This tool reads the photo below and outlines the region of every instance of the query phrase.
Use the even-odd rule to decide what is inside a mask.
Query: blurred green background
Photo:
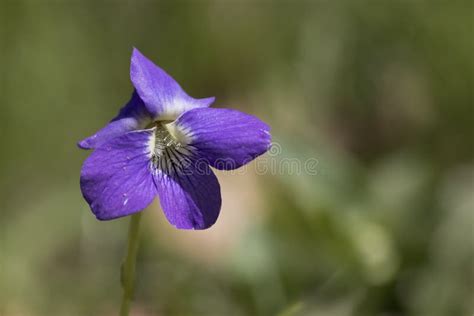
[[[138,266],[138,284],[132,315],[281,315],[447,315],[470,315],[474,314],[473,155],[473,1],[375,0],[351,1],[39,1],[0,0],[0,147],[0,316],[57,315],[116,315],[120,301],[119,268],[125,252],[128,218],[107,222],[97,222],[82,198],[79,187],[79,168],[89,153],[78,149],[75,142],[95,132],[113,117],[130,96],[129,61],[133,45],[175,77],[189,94],[195,97],[217,96],[216,107],[230,107],[259,116],[271,125],[276,150],[258,159],[259,166],[284,166],[283,161],[316,161],[314,173],[281,168],[261,174],[252,166],[237,174],[219,172],[224,204],[219,220],[209,231],[177,231],[166,222],[156,200],[145,212]]]

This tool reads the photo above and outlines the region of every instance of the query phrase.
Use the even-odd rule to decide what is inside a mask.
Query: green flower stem
[[[139,212],[132,215],[130,221],[128,240],[127,254],[124,262],[122,266],[121,275],[121,281],[123,289],[123,294],[120,312],[120,316],[129,316],[130,305],[134,295],[135,272],[136,260],[138,250],[139,242],[139,228],[142,212]]]

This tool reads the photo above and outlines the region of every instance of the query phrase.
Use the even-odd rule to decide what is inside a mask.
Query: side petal
[[[177,82],[173,78],[142,54],[138,49],[134,48],[131,59],[130,75],[131,80],[139,95],[144,102],[147,109],[152,114],[154,119],[163,120],[174,120],[182,113],[193,108],[206,107],[210,106],[213,102],[214,98],[195,99],[187,95]]]
[[[159,169],[155,177],[155,181],[161,205],[166,217],[171,224],[180,229],[207,229],[215,223],[218,217],[221,206],[221,199],[220,186],[216,177],[206,163],[198,167],[196,165],[187,167],[186,169],[179,172],[165,173]]]
[[[93,213],[101,220],[107,220],[129,215],[141,210],[151,203],[156,195],[156,189],[150,167],[150,145],[154,140],[154,129],[129,132],[113,139],[94,150],[84,163],[81,172],[80,184],[82,193],[85,199],[89,204]]]
[[[256,117],[235,110],[225,109],[204,108],[200,109],[195,109],[184,113],[175,121],[168,124],[168,128],[175,138],[185,144],[196,148],[198,155],[212,166],[218,169],[225,170],[230,170],[238,168],[254,159],[268,150],[271,145],[270,127]]]
[[[97,147],[112,139],[113,138],[133,130],[142,129],[149,123],[151,122],[151,117],[145,107],[143,102],[135,91],[134,91],[131,98],[127,104],[123,107],[115,118],[103,128],[93,135],[79,142],[78,146],[83,149],[92,149]]]

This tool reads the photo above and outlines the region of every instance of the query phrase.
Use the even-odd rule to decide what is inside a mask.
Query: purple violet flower
[[[216,98],[195,99],[187,95],[175,80],[134,48],[132,55],[130,74],[132,83],[135,89],[129,101],[112,121],[94,135],[79,142],[79,148],[94,150],[83,164],[80,181],[82,193],[98,220],[108,220],[133,214],[142,210],[158,195],[161,206],[169,222],[180,229],[205,229],[213,225],[217,219],[221,206],[220,184],[209,166],[223,170],[231,170],[242,166],[268,150],[271,142],[270,127],[255,117],[235,110],[209,108]]]

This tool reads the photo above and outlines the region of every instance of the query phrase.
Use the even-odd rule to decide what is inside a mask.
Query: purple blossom
[[[79,142],[79,148],[94,150],[83,164],[80,181],[82,193],[97,218],[101,220],[108,220],[133,214],[142,210],[158,195],[162,209],[171,224],[182,229],[206,229],[216,222],[221,206],[220,184],[209,166],[223,170],[231,170],[242,166],[268,150],[271,142],[270,127],[255,117],[235,110],[209,108],[215,98],[196,99],[188,96],[175,80],[134,48],[132,55],[130,74],[132,83],[135,89],[129,101],[113,120],[95,134]]]

